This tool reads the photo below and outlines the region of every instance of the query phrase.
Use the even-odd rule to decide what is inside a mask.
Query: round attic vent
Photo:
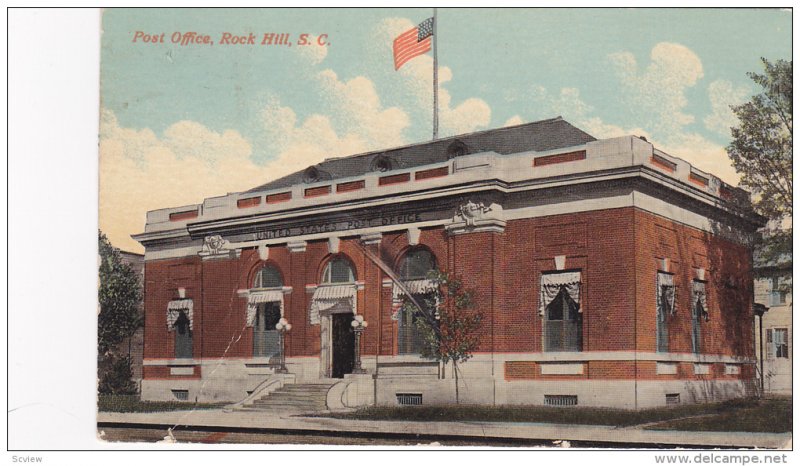
[[[370,171],[376,171],[383,172],[390,171],[394,168],[392,159],[390,157],[383,155],[379,155],[372,160],[370,167]]]
[[[313,183],[319,181],[321,177],[319,170],[316,167],[312,166],[305,170],[303,178],[305,183]]]
[[[447,155],[448,159],[450,159],[461,156],[469,154],[470,152],[469,148],[466,144],[459,140],[454,140],[447,148]]]

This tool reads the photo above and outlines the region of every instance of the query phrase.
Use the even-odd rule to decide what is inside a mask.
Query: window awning
[[[661,272],[657,274],[657,304],[661,321],[665,321],[667,314],[674,314],[676,297],[676,289],[674,283],[674,277],[670,274]]]
[[[694,315],[695,306],[696,306],[699,300],[705,314],[707,315],[708,311],[706,287],[704,282],[694,281],[692,285],[692,311]]]
[[[403,281],[403,284],[410,294],[425,294],[437,291],[437,287],[434,281],[426,279],[422,279],[420,280],[411,280]],[[393,300],[398,300],[404,293],[400,287],[395,282],[393,285]]]
[[[539,311],[539,315],[544,315],[546,306],[554,300],[562,288],[565,288],[570,297],[578,306],[578,311],[582,312],[580,305],[581,272],[566,272],[560,273],[542,274],[541,279],[541,287]]]
[[[407,280],[403,281],[403,284],[408,291],[413,295],[433,293],[439,290],[435,281],[427,279],[422,279],[418,280]],[[391,316],[392,320],[399,320],[399,315],[403,302],[402,298],[405,294],[397,283],[393,283],[392,294],[392,308],[393,312]]]
[[[310,322],[312,325],[320,323],[319,314],[323,312],[339,306],[346,306],[352,309],[352,313],[356,314],[356,285],[352,284],[341,284],[337,285],[324,285],[318,286],[315,290],[311,300],[310,315]]]
[[[167,313],[166,318],[168,331],[171,331],[175,329],[175,325],[182,310],[185,314],[189,321],[189,325],[190,329],[193,329],[193,299],[180,299],[178,300],[169,301],[167,308]]]
[[[281,317],[284,313],[283,292],[281,289],[275,289],[273,290],[268,290],[250,291],[248,294],[248,301],[246,317],[246,324],[249,328],[254,326],[258,307],[259,304],[273,302],[279,303]]]

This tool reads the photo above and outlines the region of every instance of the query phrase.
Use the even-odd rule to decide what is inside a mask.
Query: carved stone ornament
[[[475,202],[470,200],[457,208],[451,224],[445,225],[446,230],[451,234],[460,234],[476,232],[503,232],[506,224],[504,217],[502,206],[494,202],[487,207],[483,202]]]
[[[238,257],[240,253],[239,249],[230,249],[230,243],[220,235],[205,236],[202,251],[198,254],[205,259],[210,258],[219,258]]]
[[[490,212],[493,209],[490,207],[486,207],[483,202],[476,203],[470,200],[466,204],[460,205],[456,212],[456,215],[462,218],[466,222],[467,226],[474,226],[476,221],[484,218],[486,213]]]

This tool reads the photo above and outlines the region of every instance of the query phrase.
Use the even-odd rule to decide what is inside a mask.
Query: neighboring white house
[[[781,274],[777,273],[771,277],[755,280],[755,301],[770,308],[763,316],[763,323],[764,389],[766,393],[791,395],[792,384],[792,293],[779,290]],[[757,357],[760,358],[760,336],[758,318],[756,317],[755,324]]]

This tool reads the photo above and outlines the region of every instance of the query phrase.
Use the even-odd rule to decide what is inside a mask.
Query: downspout
[[[763,314],[759,314],[759,347],[760,359],[760,382],[762,397],[764,393],[764,369],[763,346]],[[774,331],[773,333],[773,339],[774,337]]]
[[[634,310],[634,409],[638,411],[638,330],[637,326],[638,320],[638,305],[637,301],[638,295],[638,275],[636,272],[636,267],[633,267],[634,273],[634,297],[633,301],[634,307],[633,312]],[[632,203],[634,206],[632,210],[632,217],[634,232],[634,240],[633,244],[634,254],[634,262],[636,262],[638,252],[637,243],[637,239],[638,230],[636,221],[635,190],[632,194]]]

